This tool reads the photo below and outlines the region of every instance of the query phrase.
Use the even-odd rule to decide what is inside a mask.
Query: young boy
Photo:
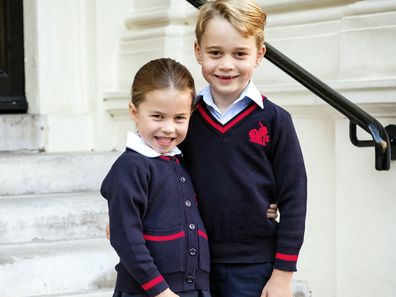
[[[262,96],[252,81],[253,70],[260,64],[265,52],[263,31],[267,16],[254,1],[226,0],[214,0],[202,6],[197,21],[195,50],[196,58],[202,69],[202,74],[209,85],[198,94],[197,108],[192,116],[188,136],[181,147],[196,190],[200,211],[209,236],[211,259],[211,286],[212,296],[228,297],[291,296],[291,281],[304,235],[306,208],[306,174],[302,154],[292,121],[289,113]],[[280,214],[280,223],[267,219],[265,214],[269,204],[278,202]]]

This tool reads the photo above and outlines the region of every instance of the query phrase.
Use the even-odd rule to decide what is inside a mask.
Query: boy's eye
[[[177,116],[175,119],[178,121],[183,121],[187,119],[187,117],[185,116]]]
[[[237,52],[234,54],[238,57],[243,57],[247,55],[247,53],[245,52]]]
[[[164,117],[162,115],[158,114],[155,114],[151,115],[152,118],[157,119],[161,119]]]

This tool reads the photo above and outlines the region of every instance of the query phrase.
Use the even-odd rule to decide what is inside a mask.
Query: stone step
[[[42,150],[44,147],[45,133],[47,124],[44,116],[29,114],[2,114],[0,117],[0,151],[32,150],[37,151]]]
[[[98,190],[103,179],[120,152],[111,152],[99,153],[95,152],[79,153],[42,153],[22,152],[14,153],[0,153],[0,196],[5,195],[37,194],[42,193],[55,193],[78,192]]]
[[[66,295],[66,294],[78,296],[79,292],[94,292],[97,290],[104,290],[111,291],[114,287],[115,274],[114,265],[118,262],[118,258],[107,239],[96,239],[92,240],[80,240],[45,243],[24,244],[0,246],[0,291],[2,297],[25,297],[45,295],[51,296]]]
[[[86,292],[79,292],[64,294],[55,294],[35,296],[33,297],[112,297],[112,296],[114,292],[114,288],[110,289],[112,290],[106,289],[108,290],[97,290]]]
[[[5,244],[27,243],[31,242],[67,240],[89,238],[105,238],[105,226],[108,221],[107,201],[97,192],[91,192],[60,194],[48,194],[13,196],[0,196],[0,245]]]

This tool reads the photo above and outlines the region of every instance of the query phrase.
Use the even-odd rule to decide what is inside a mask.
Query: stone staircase
[[[118,262],[118,258],[105,237],[105,226],[108,222],[106,201],[100,196],[99,189],[101,182],[119,153],[115,152],[103,153],[41,153],[44,141],[45,120],[37,115],[1,115],[0,120],[0,297],[112,297],[115,278],[114,266]],[[293,281],[293,297],[310,297],[311,293],[305,282]]]
[[[58,154],[21,152],[0,152],[0,297],[31,297],[35,296],[46,297],[97,297],[112,296],[115,275],[114,268],[118,258],[105,237],[105,226],[107,222],[107,204],[98,191],[102,180],[119,153],[72,153]]]

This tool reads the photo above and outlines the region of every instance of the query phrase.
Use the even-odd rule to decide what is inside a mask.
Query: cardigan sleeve
[[[146,211],[148,198],[148,189],[150,174],[147,162],[142,158],[131,158],[124,154],[117,160],[104,180],[102,184],[101,191],[102,196],[108,200],[111,236],[110,240],[111,244],[119,256],[121,261],[131,275],[140,285],[146,292],[148,296],[153,296],[157,295],[169,287],[155,265],[149,251],[146,246],[143,236],[143,230],[142,219]]]
[[[277,107],[276,117],[274,122],[273,135],[273,146],[271,149],[273,161],[273,170],[276,182],[276,188],[278,199],[278,206],[280,213],[280,222],[278,227],[276,249],[274,267],[281,270],[296,271],[296,266],[299,252],[303,242],[305,226],[307,191],[307,180],[305,167],[302,153],[295,129],[290,114],[281,108]]]

